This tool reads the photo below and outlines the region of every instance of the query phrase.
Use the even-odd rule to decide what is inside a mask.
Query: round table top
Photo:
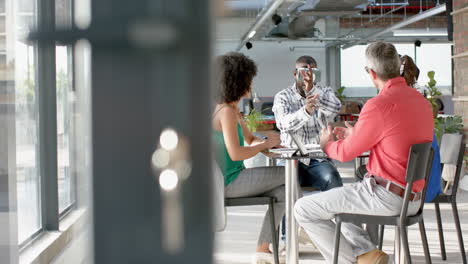
[[[290,160],[310,159],[312,158],[315,159],[325,159],[329,157],[324,153],[322,152],[314,152],[304,156],[294,155],[292,155],[288,153],[275,153],[267,151],[263,151],[262,153],[269,158],[273,159]]]
[[[273,159],[284,160],[290,160],[311,159],[325,159],[329,157],[323,152],[312,152],[305,156],[292,155],[288,153],[277,153],[269,152],[267,149],[266,151],[262,151],[262,155],[263,154],[269,158]],[[358,156],[358,158],[365,158],[369,157],[370,153],[369,152],[365,152]]]

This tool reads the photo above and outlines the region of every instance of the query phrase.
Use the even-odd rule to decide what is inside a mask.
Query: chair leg
[[[447,258],[446,254],[444,238],[443,229],[441,218],[441,216],[440,207],[438,202],[436,202],[434,203],[435,207],[436,218],[439,236],[440,247],[442,260],[446,260]]]
[[[335,237],[334,244],[334,245],[333,264],[338,264],[339,250],[340,245],[341,229],[341,221],[336,221]]]
[[[379,242],[378,246],[379,250],[382,250],[383,245],[383,241],[384,233],[385,225],[379,225]]]
[[[412,263],[411,258],[409,247],[408,234],[407,227],[405,226],[400,226],[400,231],[401,239],[405,257],[405,261],[407,264],[411,264]]]
[[[462,235],[462,231],[461,229],[459,216],[456,201],[454,200],[452,200],[452,209],[454,217],[454,221],[457,233],[459,245],[462,257],[462,260],[464,264],[467,264],[466,254],[465,251],[463,239]]]
[[[431,261],[430,250],[429,252],[428,242],[426,234],[424,221],[422,218],[421,221],[419,223],[419,227],[421,235],[425,258],[427,264],[431,264],[432,263]]]
[[[276,232],[277,231],[276,227],[274,211],[274,203],[273,198],[271,198],[269,204],[270,219],[271,227],[271,234],[272,238],[273,252],[275,264],[279,264],[279,259],[278,244]]]
[[[400,232],[400,228],[397,224],[397,226],[394,226],[395,231],[394,244],[394,263],[396,264],[400,264],[401,262],[401,239]]]

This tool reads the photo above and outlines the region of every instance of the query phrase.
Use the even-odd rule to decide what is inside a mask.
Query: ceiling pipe
[[[265,7],[265,0],[232,0],[228,1],[225,1],[225,7],[229,10],[233,11],[240,10],[245,10],[260,9]]]
[[[286,0],[274,0],[269,3],[267,7],[260,12],[257,19],[243,36],[236,50],[240,51],[245,44],[252,38],[254,37],[257,31],[264,22],[271,19],[271,17],[280,6]]]
[[[360,43],[366,42],[366,41],[374,39],[384,34],[392,31],[406,26],[416,22],[430,17],[446,11],[446,5],[442,4],[413,16],[412,16],[405,20],[395,24],[385,29],[372,34],[365,37],[360,41],[357,41],[349,43],[343,46],[342,49],[346,49],[354,46]]]
[[[318,18],[314,16],[300,16],[289,22],[288,27],[288,34],[289,38],[294,39],[296,39],[302,36],[306,33],[314,29],[314,26]]]
[[[382,3],[374,2],[376,3],[369,5],[372,6],[377,6],[381,7],[388,6],[396,6],[405,5],[409,5],[408,0],[407,2],[395,3]]]
[[[427,10],[435,7],[437,6],[429,6],[431,5],[425,6],[416,6],[402,5],[403,6],[407,9],[414,10],[422,10],[420,9]],[[397,6],[399,6],[401,5],[396,5],[396,6],[367,6],[367,9],[392,9]]]

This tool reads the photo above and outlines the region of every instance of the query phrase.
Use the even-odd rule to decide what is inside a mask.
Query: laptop
[[[298,151],[301,156],[306,156],[310,153],[313,153],[322,152],[320,145],[316,144],[311,144],[305,145],[295,133],[289,132],[288,132],[292,139],[295,144],[296,144],[297,148],[283,148],[271,149],[270,152],[284,154],[296,154]]]

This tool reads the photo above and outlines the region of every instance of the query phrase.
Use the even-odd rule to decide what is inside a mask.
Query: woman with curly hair
[[[284,167],[269,167],[245,168],[243,161],[254,156],[260,152],[274,147],[280,144],[279,134],[269,134],[267,139],[261,139],[253,135],[248,129],[241,116],[237,105],[241,99],[249,96],[252,89],[252,81],[257,72],[256,64],[243,54],[234,52],[218,57],[216,62],[217,78],[216,87],[218,88],[217,101],[213,116],[212,124],[217,163],[223,173],[225,182],[225,197],[230,198],[256,196],[262,195],[275,197],[277,201],[274,206],[275,222],[278,226],[285,210],[284,199],[285,194],[284,179]],[[274,263],[274,258],[269,248],[273,235],[270,230],[270,221],[268,211],[264,218],[256,249],[256,253],[253,259],[253,263]],[[284,258],[279,262],[284,262]]]

